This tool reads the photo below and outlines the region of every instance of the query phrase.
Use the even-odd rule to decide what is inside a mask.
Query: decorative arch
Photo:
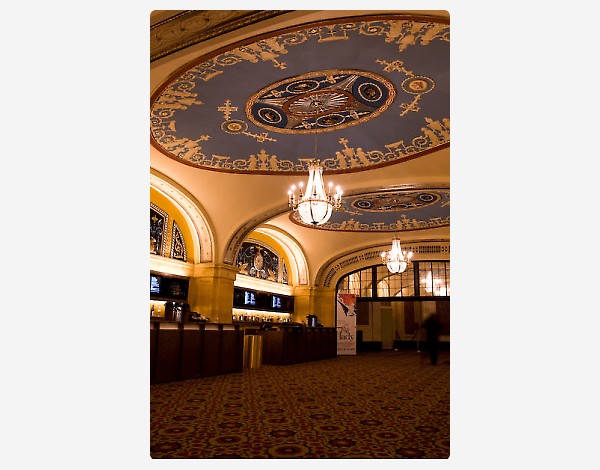
[[[214,235],[214,231],[209,222],[208,218],[204,215],[204,211],[199,202],[181,186],[169,178],[155,170],[151,168],[150,175],[150,186],[167,198],[174,204],[181,213],[191,230],[194,258],[192,263],[211,262],[214,260],[214,254],[216,249]]]
[[[286,203],[264,212],[263,212],[248,220],[237,229],[226,244],[223,254],[223,260],[224,264],[234,265],[236,254],[244,239],[261,224],[268,220],[288,211],[290,210]]]
[[[375,262],[380,260],[381,252],[389,249],[389,244],[381,244],[344,253],[331,259],[322,265],[317,274],[315,281],[315,286],[330,287],[335,287],[340,278],[345,275],[356,270],[370,266]],[[403,250],[412,251],[415,255],[415,260],[438,259],[449,259],[450,253],[450,244],[449,240],[422,240],[420,241],[403,241]]]
[[[255,232],[260,233],[272,238],[280,244],[291,263],[288,267],[294,285],[307,285],[309,280],[308,265],[307,261],[301,246],[295,239],[286,232],[278,228],[270,226],[260,226],[255,229]]]
[[[268,242],[248,237],[243,241],[237,254],[236,265],[239,274],[250,277],[286,285],[289,285],[289,277],[287,273],[287,263],[285,258],[279,249],[273,247],[270,238]]]

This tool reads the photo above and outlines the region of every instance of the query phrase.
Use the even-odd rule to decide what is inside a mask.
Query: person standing
[[[430,355],[430,359],[432,366],[437,364],[438,351],[439,343],[439,333],[441,329],[441,324],[437,318],[437,314],[438,313],[434,312],[426,319],[423,325],[426,331],[426,339],[427,345]]]

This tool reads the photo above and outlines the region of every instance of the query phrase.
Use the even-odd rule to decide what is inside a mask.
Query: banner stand
[[[336,316],[337,338],[337,355],[356,355],[356,295],[352,294],[337,294],[336,303]]]

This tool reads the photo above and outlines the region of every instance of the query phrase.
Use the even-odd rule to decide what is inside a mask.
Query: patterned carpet
[[[426,353],[413,351],[384,351],[366,353],[295,365],[279,366],[266,366],[237,373],[151,386],[150,413],[150,456],[155,459],[176,458],[196,459],[201,458],[253,459],[278,458],[339,459],[352,458],[383,459],[391,458],[447,459],[450,453],[450,351],[440,351],[437,366],[432,366]]]

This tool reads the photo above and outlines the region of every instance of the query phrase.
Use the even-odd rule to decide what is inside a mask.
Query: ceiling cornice
[[[381,252],[389,248],[389,244],[385,245],[378,244],[373,246],[356,250],[352,250],[335,256],[322,265],[317,274],[315,281],[315,286],[331,287],[335,287],[342,276],[357,269],[363,268],[374,264],[373,260],[381,261]],[[449,239],[434,239],[430,240],[402,240],[403,250],[411,251],[418,256],[413,261],[437,260],[450,258],[450,243]]]
[[[150,31],[150,62],[157,60],[170,54],[212,38],[261,21],[290,12],[286,10],[266,10],[262,11],[250,10],[186,10],[158,23],[151,26]]]

